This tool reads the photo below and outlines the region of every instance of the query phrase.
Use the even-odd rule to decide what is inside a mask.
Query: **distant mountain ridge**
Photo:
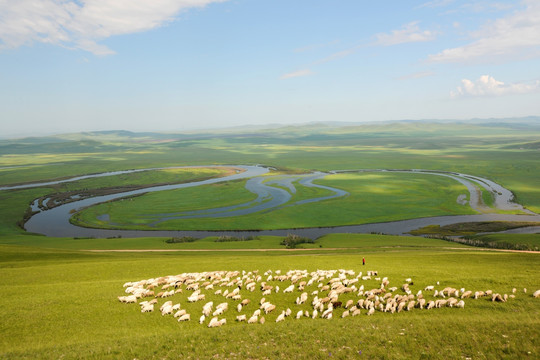
[[[540,130],[540,115],[514,118],[489,118],[485,119],[475,118],[467,120],[449,119],[444,120],[436,119],[428,119],[414,120],[410,119],[367,122],[343,122],[339,121],[309,122],[298,124],[279,124],[251,125],[172,132],[139,132],[124,130],[87,131],[78,133],[70,133],[46,136],[0,139],[0,147],[16,144],[22,145],[27,144],[35,145],[57,143],[95,141],[104,142],[131,139],[136,142],[160,142],[193,139],[204,139],[216,137],[247,136],[255,137],[280,134],[284,136],[300,133],[306,134],[325,133],[345,133],[349,131],[359,132],[380,131],[395,131],[400,128],[405,129],[417,128],[425,130],[430,127],[442,127],[454,125],[459,126],[471,126],[492,127],[525,130]]]

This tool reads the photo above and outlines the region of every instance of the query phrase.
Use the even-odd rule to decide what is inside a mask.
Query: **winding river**
[[[446,225],[464,222],[493,221],[517,221],[540,222],[540,216],[513,202],[513,193],[492,181],[475,176],[458,173],[417,169],[413,170],[381,169],[337,170],[329,174],[352,172],[386,172],[419,173],[452,178],[465,186],[469,193],[469,206],[481,213],[488,208],[483,204],[478,187],[482,187],[493,194],[495,207],[504,210],[519,210],[529,215],[486,214],[430,217],[380,223],[320,228],[311,228],[253,231],[173,231],[151,230],[114,230],[82,228],[68,222],[73,212],[86,207],[109,201],[145,193],[198,186],[240,179],[247,179],[246,189],[258,196],[255,200],[237,205],[210,209],[161,214],[140,215],[154,224],[174,219],[229,217],[271,211],[284,207],[316,202],[348,195],[347,191],[312,183],[318,179],[324,178],[328,173],[317,172],[312,174],[296,175],[260,176],[268,173],[270,169],[260,166],[234,165],[236,166],[212,166],[237,169],[236,173],[228,176],[181,184],[157,186],[114,194],[78,200],[39,212],[30,218],[25,225],[26,231],[56,237],[94,237],[99,238],[120,236],[125,237],[156,237],[189,236],[200,237],[222,235],[247,236],[254,235],[271,235],[284,236],[292,232],[301,236],[315,238],[332,233],[381,233],[397,235],[403,235],[412,230],[429,225]],[[0,187],[0,191],[43,186],[94,177],[109,176],[134,172],[168,169],[169,168],[152,168],[112,172],[82,176],[56,181],[21,185],[9,187]],[[296,191],[295,182],[303,186],[320,188],[331,192],[327,196],[308,199],[289,204],[291,197]],[[538,228],[521,228],[521,232],[538,232]]]

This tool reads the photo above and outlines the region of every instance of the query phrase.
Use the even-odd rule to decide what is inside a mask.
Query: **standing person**
[[[365,257],[364,256],[362,261],[364,266],[365,264]]]

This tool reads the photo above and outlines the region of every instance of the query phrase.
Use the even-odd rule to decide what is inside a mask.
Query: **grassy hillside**
[[[492,253],[448,249],[430,245],[438,240],[417,239],[414,248],[399,248],[393,239],[380,238],[358,242],[356,251],[317,251],[306,256],[305,251],[286,252],[178,253],[91,253],[82,251],[42,249],[17,245],[0,245],[0,274],[4,280],[4,294],[0,300],[1,331],[0,356],[5,359],[40,358],[211,358],[295,358],[315,359],[332,357],[405,358],[454,359],[469,358],[537,358],[540,354],[536,339],[540,334],[540,318],[538,299],[532,299],[531,292],[540,287],[540,264],[535,254]],[[476,290],[488,290],[509,294],[515,286],[518,290],[515,298],[505,303],[492,302],[485,297],[477,300],[467,299],[465,309],[449,308],[429,310],[416,309],[394,314],[378,312],[368,317],[365,309],[360,316],[341,319],[342,308],[336,309],[334,319],[287,318],[283,323],[275,323],[278,314],[287,308],[309,310],[311,305],[298,306],[293,301],[301,292],[290,294],[274,293],[267,297],[278,309],[266,316],[266,325],[234,322],[237,313],[234,302],[223,316],[228,323],[214,330],[198,324],[202,303],[187,303],[188,290],[169,298],[159,300],[159,305],[170,299],[192,314],[192,322],[179,323],[170,315],[162,316],[157,312],[142,314],[137,305],[118,303],[117,296],[124,295],[124,282],[182,273],[221,270],[254,271],[305,269],[309,271],[340,268],[361,271],[378,270],[381,277],[388,277],[391,285],[399,287],[406,278],[412,278],[411,290],[415,293],[428,285],[435,285],[439,290],[446,286]],[[251,313],[262,296],[259,289],[252,293],[242,290],[244,297],[253,300],[244,312]],[[323,240],[338,246],[351,246],[343,238]],[[207,291],[207,301],[222,302],[226,299]],[[378,287],[379,282],[374,279],[359,282],[369,288]],[[353,295],[342,295],[340,299],[354,299]],[[283,286],[281,282],[269,281],[268,284]],[[362,267],[361,258],[366,257],[367,265]]]

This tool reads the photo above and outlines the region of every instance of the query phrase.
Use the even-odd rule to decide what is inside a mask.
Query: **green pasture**
[[[380,236],[370,240],[367,235],[356,241],[357,250],[276,251],[123,253],[94,253],[86,251],[38,248],[34,246],[0,245],[0,275],[4,281],[3,294],[0,298],[0,357],[4,359],[73,358],[147,359],[180,358],[291,358],[311,359],[334,358],[450,359],[537,358],[540,354],[537,340],[540,335],[539,299],[532,298],[531,293],[540,287],[540,264],[537,254],[522,254],[468,250],[450,250],[439,240],[414,238],[414,248],[401,248],[398,243],[405,240]],[[212,330],[198,323],[202,303],[187,303],[188,291],[160,301],[179,302],[192,316],[192,322],[178,323],[171,315],[163,316],[158,312],[142,314],[136,304],[120,304],[116,298],[124,293],[122,283],[185,272],[224,270],[254,271],[305,269],[309,271],[340,268],[358,271],[378,270],[381,277],[388,277],[392,286],[400,287],[406,278],[412,278],[411,290],[415,293],[430,284],[440,289],[446,286],[476,290],[488,290],[508,294],[517,287],[516,297],[505,303],[493,303],[489,299],[467,300],[464,309],[450,308],[412,311],[393,314],[377,312],[369,318],[364,309],[359,317],[339,318],[344,309],[336,309],[334,319],[287,318],[283,323],[274,323],[278,314],[289,306],[293,312],[310,309],[309,305],[295,305],[294,300],[300,293],[274,293],[266,298],[278,307],[276,311],[266,315],[266,324],[250,324],[234,322],[237,312],[231,299],[230,309],[224,314],[228,324]],[[345,234],[320,240],[335,247],[354,245]],[[243,296],[252,300],[245,313],[251,313],[262,296],[258,289],[253,293],[241,291]],[[223,302],[225,298],[208,292],[206,301]],[[368,288],[378,287],[379,282],[374,279],[360,282]],[[360,264],[363,257],[368,261],[365,267]],[[269,284],[283,286],[280,282],[270,281]],[[353,295],[347,294],[339,298],[345,300]]]
[[[96,238],[59,238],[31,235],[0,236],[0,244],[11,245],[17,245],[47,249],[80,250],[119,250],[128,249],[141,250],[148,249],[171,250],[209,250],[276,249],[285,250],[285,246],[280,244],[283,238],[276,236],[257,236],[252,240],[218,242],[218,235],[199,239],[193,242],[177,243],[166,243],[167,238],[155,237],[127,238],[108,238],[104,239]],[[420,237],[379,235],[373,234],[330,234],[317,239],[312,243],[298,244],[299,249],[323,250],[327,249],[344,248],[352,251],[359,248],[377,252],[378,249],[397,248],[413,250],[417,248],[434,247],[442,248],[447,247],[460,247],[469,248],[462,245],[435,239],[426,240]],[[382,248],[381,242],[385,242]]]
[[[18,226],[33,199],[61,192],[191,181],[224,174],[215,168],[144,172],[93,179],[31,189],[0,191],[0,277],[4,282],[0,299],[0,359],[104,359],[224,358],[373,359],[529,359],[540,358],[540,301],[530,295],[540,287],[540,263],[537,253],[515,253],[487,250],[435,239],[362,234],[331,234],[291,251],[284,248],[279,237],[261,236],[249,241],[216,242],[216,236],[185,243],[170,243],[159,237],[95,239],[53,238],[28,234]],[[279,169],[274,174],[298,174],[316,171],[363,169],[424,169],[454,171],[488,178],[511,190],[520,204],[540,213],[538,127],[523,127],[516,123],[483,125],[464,123],[404,123],[342,127],[315,125],[273,129],[258,133],[136,134],[121,132],[74,134],[56,137],[0,141],[0,185],[52,180],[109,171],[190,165],[261,164]],[[273,293],[268,298],[278,309],[266,316],[266,324],[249,325],[233,321],[237,313],[232,304],[225,314],[227,325],[213,330],[198,324],[201,303],[186,303],[187,291],[167,299],[179,303],[192,314],[192,321],[183,324],[158,312],[141,314],[137,305],[118,303],[125,282],[181,273],[218,270],[261,271],[287,269],[329,269],[376,270],[398,288],[410,277],[414,295],[428,285],[510,293],[516,288],[515,298],[505,303],[493,303],[489,299],[467,300],[464,309],[413,310],[392,315],[378,312],[371,316],[339,318],[344,309],[336,309],[332,320],[301,318],[275,323],[277,315],[289,306],[294,311],[310,309],[293,303],[298,294]],[[159,224],[156,228],[211,229],[264,229],[357,224],[427,216],[475,213],[467,206],[458,205],[456,198],[467,190],[452,179],[424,174],[368,173],[342,173],[328,176],[316,183],[343,189],[351,193],[346,197],[234,218],[175,220]],[[241,204],[256,197],[244,189],[245,181],[238,181],[144,195],[133,199],[93,206],[79,214],[76,220],[89,226],[106,226],[95,217],[109,213],[112,222],[126,227],[148,229],[149,221],[141,221],[140,214],[157,214]],[[538,235],[478,235],[478,239],[538,246]],[[298,186],[290,203],[329,194],[326,190]],[[252,297],[251,312],[263,294],[241,291],[243,297]],[[380,282],[374,279],[363,282],[366,288],[379,288]],[[208,292],[207,301],[222,302],[223,298]],[[125,250],[160,250],[155,252],[111,252]],[[492,198],[483,192],[484,203],[491,206]]]
[[[484,235],[477,235],[469,237],[473,240],[479,240],[486,243],[505,243],[515,245],[524,245],[532,249],[540,249],[540,234],[488,234]]]
[[[99,172],[167,166],[222,164],[263,164],[293,171],[384,168],[407,169],[416,168],[462,172],[494,180],[513,191],[518,201],[533,211],[540,212],[540,193],[537,180],[540,176],[540,168],[538,164],[538,150],[534,145],[538,138],[538,129],[521,127],[510,124],[493,124],[489,126],[461,123],[444,124],[426,123],[411,124],[397,123],[392,125],[376,126],[372,125],[331,128],[312,126],[286,128],[267,131],[259,134],[203,134],[169,135],[170,141],[165,141],[167,134],[145,134],[145,138],[130,134],[86,134],[78,139],[75,135],[58,138],[0,142],[0,185],[60,178]]]
[[[348,173],[331,175],[315,183],[349,191],[348,196],[312,203],[282,207],[271,211],[234,217],[189,219],[172,219],[154,225],[155,218],[148,215],[173,213],[188,210],[209,209],[229,205],[240,204],[251,200],[256,197],[243,188],[243,183],[215,184],[194,188],[181,189],[143,195],[127,201],[118,201],[94,206],[75,215],[72,221],[76,224],[91,227],[146,229],[218,230],[223,229],[237,230],[242,229],[269,229],[335,226],[388,221],[440,215],[472,214],[477,213],[468,206],[458,204],[456,200],[460,194],[468,194],[467,189],[461,184],[449,178],[424,174],[400,173]],[[327,190],[300,186],[296,185],[297,191],[286,205],[308,198],[325,196],[331,192]],[[97,219],[99,215],[109,214],[110,224]]]

